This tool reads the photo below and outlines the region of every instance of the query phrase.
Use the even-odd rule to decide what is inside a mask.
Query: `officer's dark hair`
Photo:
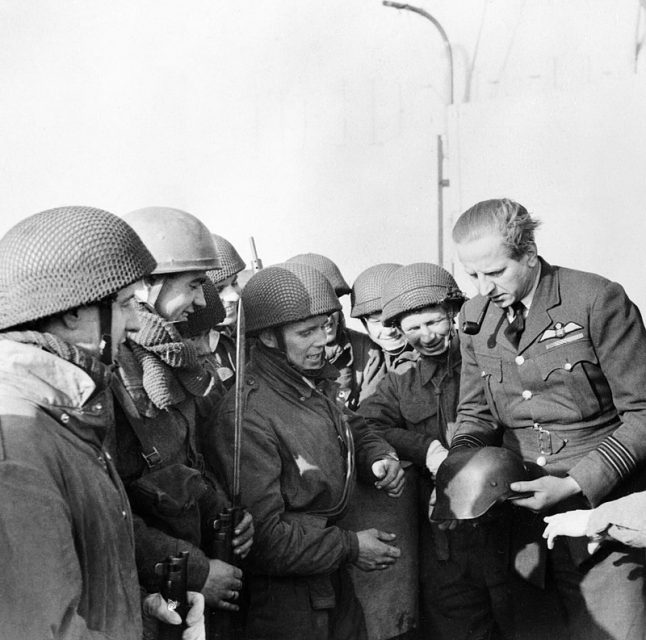
[[[501,235],[511,258],[516,260],[526,254],[529,246],[535,242],[535,231],[542,223],[537,219],[532,217],[524,206],[507,198],[482,201],[474,205],[463,213],[458,219],[453,229],[452,236],[456,244],[476,240],[492,233],[496,233]]]

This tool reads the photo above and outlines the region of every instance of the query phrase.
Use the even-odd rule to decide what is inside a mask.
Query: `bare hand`
[[[554,541],[558,536],[579,537],[586,536],[587,528],[592,510],[574,510],[545,517],[544,521],[548,524],[543,533],[543,538],[547,539],[547,545],[549,549],[553,549],[554,545]]]
[[[187,601],[189,605],[189,609],[185,620],[187,627],[183,632],[182,636],[182,640],[205,640],[204,613],[204,598],[201,593],[191,591],[187,591]],[[182,623],[180,615],[174,610],[169,610],[167,602],[159,593],[147,595],[143,602],[143,611],[145,616],[149,616],[167,624],[178,625]]]
[[[396,538],[395,534],[383,532],[376,529],[370,529],[357,532],[357,536],[359,544],[359,554],[357,559],[354,564],[363,571],[383,570],[395,563],[397,558],[401,555],[400,549],[385,542],[393,542]]]
[[[242,571],[237,567],[216,559],[211,559],[209,562],[209,574],[202,590],[207,606],[233,611],[239,610],[239,606],[233,602],[229,602],[229,600],[237,600],[239,592],[242,587]]]
[[[511,490],[520,493],[529,493],[534,494],[528,497],[520,497],[516,498],[512,495],[509,499],[513,501],[517,506],[523,507],[535,512],[544,511],[566,499],[581,492],[581,489],[578,484],[573,478],[569,477],[562,478],[548,475],[531,481],[512,482],[510,486]]]
[[[398,497],[402,494],[405,484],[405,479],[404,472],[400,465],[399,461],[391,458],[385,458],[377,461],[372,464],[372,472],[379,480],[373,484],[379,490],[385,490],[388,496],[394,498]]]
[[[249,512],[245,511],[242,519],[235,529],[235,536],[232,541],[233,551],[235,555],[241,558],[245,558],[249,552],[253,543],[254,528],[252,515]]]

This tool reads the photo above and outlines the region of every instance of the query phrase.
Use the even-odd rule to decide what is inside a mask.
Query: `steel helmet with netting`
[[[152,206],[132,211],[125,215],[124,219],[135,229],[157,261],[157,266],[153,274],[167,274],[191,271],[205,271],[219,268],[220,264],[214,241],[210,231],[197,217],[185,211],[169,207]]]
[[[370,267],[359,274],[352,285],[351,296],[351,316],[356,318],[373,314],[382,311],[381,302],[383,287],[387,279],[398,269],[403,265],[392,263],[382,263]]]
[[[305,264],[315,268],[323,274],[329,281],[332,285],[337,296],[340,297],[350,293],[351,289],[343,277],[337,265],[330,259],[320,254],[312,253],[307,253],[294,256],[285,261],[288,263],[296,263]]]
[[[432,521],[473,519],[481,516],[497,503],[505,501],[513,495],[519,495],[510,489],[510,483],[529,479],[529,473],[519,455],[506,448],[489,446],[478,448],[459,448],[452,451],[438,469],[435,482],[436,492],[436,502],[432,514]]]
[[[436,264],[420,262],[401,267],[388,278],[384,285],[382,297],[382,323],[387,326],[394,326],[400,317],[404,314],[416,311],[432,305],[443,304],[449,305],[452,312],[457,313],[466,299],[464,295],[459,289],[455,280],[451,274],[443,268]]]
[[[279,264],[267,267],[253,275],[242,291],[242,302],[245,312],[246,332],[251,334],[267,329],[321,315],[328,315],[341,309],[341,305],[330,283],[322,273],[308,265],[294,262]]]
[[[100,301],[152,272],[155,267],[155,260],[136,232],[122,218],[103,210],[86,206],[68,206],[47,210],[33,215],[18,223],[0,239],[0,331]]]
[[[233,245],[225,238],[216,234],[212,234],[221,267],[218,270],[210,271],[207,274],[216,285],[245,269],[245,263]]]

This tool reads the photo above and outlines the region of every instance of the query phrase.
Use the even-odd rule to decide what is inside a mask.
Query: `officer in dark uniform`
[[[539,223],[519,203],[505,199],[480,202],[461,215],[452,231],[459,259],[480,292],[462,310],[474,333],[460,336],[463,365],[456,434],[451,447],[498,444],[517,452],[541,474],[536,480],[512,483],[514,491],[530,493],[515,500],[514,537],[522,551],[516,558],[517,570],[538,585],[550,578],[564,607],[571,638],[642,638],[644,632],[643,555],[626,547],[609,547],[591,556],[583,539],[559,539],[549,553],[541,537],[543,515],[575,508],[589,508],[634,489],[641,479],[639,471],[646,458],[646,332],[639,312],[620,285],[594,274],[553,266],[539,257],[533,234]]]

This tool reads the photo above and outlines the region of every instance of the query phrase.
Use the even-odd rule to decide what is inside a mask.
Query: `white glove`
[[[425,462],[426,466],[433,476],[435,476],[439,467],[448,454],[448,450],[437,440],[433,440],[427,450]]]

